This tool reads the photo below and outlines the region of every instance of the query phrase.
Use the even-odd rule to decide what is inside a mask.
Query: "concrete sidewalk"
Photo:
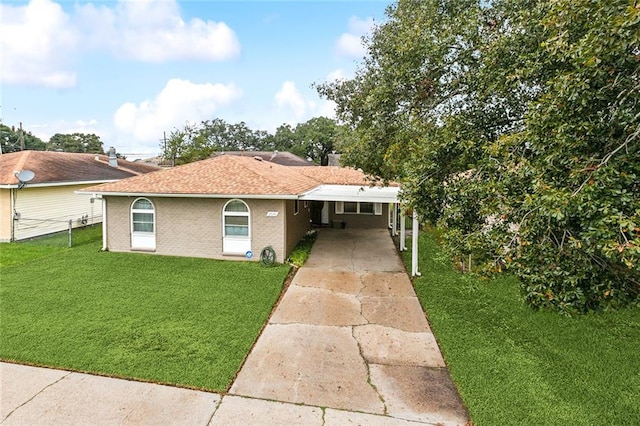
[[[0,424],[5,425],[45,424],[68,425],[90,424],[279,425],[405,425],[428,424],[458,425],[467,423],[468,415],[450,378],[435,340],[388,232],[384,230],[324,229],[320,233],[307,264],[299,270],[238,375],[228,395],[224,395],[61,371],[0,363]]]
[[[207,425],[211,419],[220,400],[220,395],[178,388],[57,370],[4,363],[0,363],[0,424],[5,425],[157,425],[161,424],[186,425]]]

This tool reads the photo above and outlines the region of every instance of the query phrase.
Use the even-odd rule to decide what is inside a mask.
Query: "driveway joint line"
[[[364,365],[366,369],[367,379],[367,383],[372,389],[378,397],[383,407],[383,411],[382,415],[388,416],[388,408],[385,400],[383,396],[379,391],[377,387],[372,382],[370,366],[365,357],[363,353],[362,348],[360,342],[355,335],[355,331],[356,325],[351,326],[351,333],[354,340],[358,348],[359,354],[362,359]]]
[[[205,424],[208,426],[212,424],[214,416],[219,409],[222,404],[223,400],[228,394],[226,395],[220,395],[220,397],[215,405],[214,409],[207,423]]]
[[[351,268],[353,271],[357,271],[355,264],[355,260],[354,256],[356,251],[357,245],[355,240],[352,244],[351,255],[350,260],[351,258]]]

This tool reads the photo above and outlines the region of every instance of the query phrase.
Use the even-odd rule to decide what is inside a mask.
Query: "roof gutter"
[[[154,193],[136,192],[126,193],[122,192],[96,191],[90,191],[78,190],[74,193],[81,195],[95,195],[108,196],[131,197],[146,197],[169,198],[200,198],[223,199],[233,198],[252,199],[283,199],[294,200],[299,199],[299,195],[291,194],[195,194],[173,193]]]
[[[95,185],[107,183],[117,182],[119,180],[106,180],[84,181],[72,181],[62,182],[40,183],[28,183],[26,186],[30,188],[49,187],[67,186],[84,185]],[[8,189],[19,188],[19,184],[18,183],[14,184],[0,184],[0,189]]]

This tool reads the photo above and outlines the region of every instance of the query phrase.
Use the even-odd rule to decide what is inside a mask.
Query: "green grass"
[[[55,234],[36,238],[25,241],[0,244],[0,268],[19,263],[27,262],[33,259],[46,256],[60,252],[68,248],[68,236],[67,232],[61,232]],[[102,232],[101,225],[96,225],[83,228],[77,228],[72,231],[72,248],[101,240]]]
[[[525,306],[521,299],[517,280],[512,277],[503,277],[488,282],[462,275],[454,269],[440,251],[432,233],[420,235],[420,268],[422,275],[416,282],[416,290],[430,321],[452,375],[476,425],[635,425],[640,423],[640,308],[569,318],[550,312],[536,312]],[[406,254],[405,261],[410,263],[410,254]]]
[[[100,252],[100,241],[60,250],[28,243],[1,245],[3,267],[0,272],[0,359],[190,387],[221,392],[226,390],[258,335],[279,295],[289,267],[284,265],[266,268],[255,262],[234,262],[137,254]],[[16,255],[15,250],[23,250],[22,258]],[[7,260],[19,258],[20,262]]]

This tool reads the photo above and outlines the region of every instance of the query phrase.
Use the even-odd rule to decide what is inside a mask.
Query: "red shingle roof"
[[[286,166],[300,166],[304,167],[313,166],[317,166],[315,163],[311,162],[289,152],[267,151],[229,151],[225,152],[216,152],[211,156],[230,155],[252,157],[259,157],[267,161]]]
[[[248,157],[228,155],[222,155],[216,157],[115,182],[87,188],[85,192],[107,193],[199,195],[239,195],[272,196],[298,195],[323,184],[364,185],[370,184],[363,173],[354,169],[338,167],[289,167]]]
[[[361,171],[353,168],[337,166],[322,166],[324,167],[305,168],[300,170],[300,173],[312,178],[324,184],[343,185],[355,185],[370,186],[373,184],[372,180]],[[388,186],[397,186],[397,183],[389,183]]]
[[[253,158],[224,155],[156,172],[151,174],[102,185],[85,189],[89,192],[139,193],[150,194],[176,194],[279,195],[294,195],[317,186],[317,182],[296,172],[296,168],[283,166],[265,161],[259,161]]]
[[[49,151],[33,151],[27,150],[0,155],[0,185],[14,185],[19,183],[14,173],[29,169],[36,175],[28,184],[89,182],[119,180],[158,170],[158,167],[146,164],[136,163],[118,159],[118,167],[113,167],[108,164],[108,157],[104,155],[98,155],[96,160],[96,154],[72,153]]]

